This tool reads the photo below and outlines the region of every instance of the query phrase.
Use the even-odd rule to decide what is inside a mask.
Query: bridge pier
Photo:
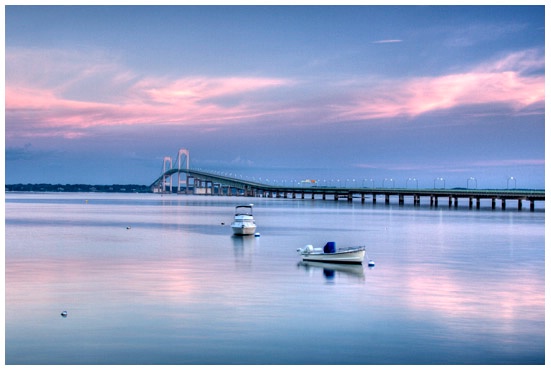
[[[182,174],[183,173],[179,172],[177,178],[177,184],[178,182],[177,189],[177,193],[181,193],[181,186],[184,182],[186,186],[186,192],[187,190],[187,180],[188,176],[187,174],[183,174],[185,175],[184,179],[180,179],[182,178]]]
[[[169,193],[172,193],[172,180],[171,176],[164,176],[163,179],[162,184],[162,188],[161,188],[163,193],[167,192],[167,186],[169,190]]]
[[[399,205],[404,205],[404,196],[405,195],[401,194],[399,196]]]
[[[387,194],[385,196],[385,203],[387,206],[390,202],[390,196],[391,195]]]

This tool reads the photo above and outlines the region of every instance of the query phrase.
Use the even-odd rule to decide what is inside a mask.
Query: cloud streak
[[[208,123],[218,125],[257,121],[264,119],[309,123],[353,121],[400,117],[413,117],[432,112],[474,105],[504,105],[517,112],[544,101],[544,73],[534,73],[544,68],[544,58],[539,52],[532,50],[511,54],[463,72],[439,76],[422,76],[399,80],[385,79],[355,79],[351,81],[334,81],[320,80],[315,87],[320,100],[327,103],[312,107],[314,100],[301,95],[301,83],[287,78],[250,76],[175,76],[144,76],[129,70],[121,63],[109,61],[99,52],[90,59],[82,54],[56,51],[6,50],[6,136],[37,136],[62,135],[67,138],[76,138],[87,134],[89,128],[100,126],[123,125],[192,125]],[[376,43],[399,42],[401,40],[381,40]]]
[[[395,43],[399,43],[403,42],[403,40],[397,39],[386,39],[384,40],[380,40],[374,41],[371,43],[376,44],[380,44]]]
[[[17,122],[21,130],[11,127],[9,133],[13,131],[38,136],[50,130],[57,135],[62,131],[67,138],[83,135],[83,129],[96,126],[147,124],[194,124],[204,122],[223,123],[257,118],[271,113],[264,107],[256,107],[257,103],[253,98],[259,91],[289,85],[289,80],[258,77],[213,77],[197,76],[174,78],[152,76],[140,77],[121,66],[111,66],[107,68],[100,61],[96,67],[83,59],[71,58],[81,66],[69,69],[71,76],[57,79],[52,77],[37,76],[36,69],[30,68],[28,58],[37,60],[39,56],[26,51],[19,56],[26,62],[20,65],[18,56],[8,57],[6,93],[7,122]],[[65,52],[49,58],[42,58],[44,75],[61,76],[56,61],[65,57]],[[29,69],[28,75],[18,69],[22,65]],[[51,56],[56,53],[49,52],[40,54]]]
[[[475,68],[470,71],[441,76],[413,78],[405,81],[389,81],[383,82],[377,86],[371,86],[363,89],[359,88],[354,100],[335,109],[340,112],[335,119],[348,120],[363,120],[398,117],[414,117],[430,112],[449,109],[461,106],[493,104],[503,104],[517,111],[534,104],[543,102],[545,98],[545,84],[543,75],[535,75],[528,73],[543,66],[543,57],[531,51],[521,53],[516,53],[494,62]]]

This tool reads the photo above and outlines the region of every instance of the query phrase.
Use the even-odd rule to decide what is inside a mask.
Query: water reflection
[[[321,272],[327,283],[337,283],[342,278],[356,282],[365,283],[365,278],[364,267],[360,264],[341,264],[317,262],[310,262],[302,261],[297,264],[298,268],[304,270],[311,277]]]
[[[231,240],[233,245],[234,259],[237,268],[250,268],[252,264],[254,254],[258,239],[252,235],[246,235],[242,236],[232,235]]]
[[[536,214],[374,209],[357,206],[353,214],[345,203],[316,204],[323,216],[304,203],[298,214],[290,211],[289,202],[277,200],[263,208],[263,237],[233,236],[229,227],[220,225],[228,210],[216,204],[191,208],[170,205],[161,210],[138,202],[137,209],[117,204],[83,212],[81,207],[66,206],[62,201],[52,208],[19,203],[6,204],[6,363],[11,364],[141,364],[336,364],[541,364],[545,362],[545,280],[544,217]],[[338,240],[353,241],[369,239],[368,253],[377,261],[377,268],[359,265],[299,261],[295,248],[313,240],[319,244],[329,235]],[[320,233],[319,229],[337,221],[353,227],[347,230]],[[338,345],[329,349],[319,342],[327,339]],[[65,309],[69,314],[65,319],[59,315]]]

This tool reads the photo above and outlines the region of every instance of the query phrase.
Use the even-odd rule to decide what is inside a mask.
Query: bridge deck
[[[385,202],[389,203],[389,197],[398,196],[400,204],[404,202],[404,197],[414,197],[414,203],[419,204],[420,197],[430,197],[432,203],[438,203],[438,198],[447,197],[451,206],[453,201],[457,206],[457,200],[467,198],[471,204],[475,199],[479,208],[481,199],[491,199],[493,208],[496,200],[502,200],[502,207],[505,208],[505,200],[518,200],[520,210],[522,200],[530,201],[530,209],[534,210],[534,201],[545,201],[545,190],[503,189],[466,189],[460,188],[446,189],[442,188],[426,189],[399,188],[337,187],[309,185],[305,186],[288,186],[274,185],[224,176],[203,171],[188,169],[172,169],[167,171],[152,183],[151,187],[162,187],[166,179],[177,173],[186,173],[186,192],[188,188],[188,180],[192,178],[200,184],[209,183],[212,190],[217,184],[219,191],[226,186],[227,190],[232,188],[242,190],[243,195],[251,196],[278,197],[282,195],[292,194],[294,198],[298,193],[303,199],[305,194],[310,194],[313,199],[315,195],[322,195],[323,200],[332,195],[334,199],[345,198],[351,200],[355,197],[361,197],[363,202],[366,196],[372,196],[375,203],[377,196],[385,196]]]

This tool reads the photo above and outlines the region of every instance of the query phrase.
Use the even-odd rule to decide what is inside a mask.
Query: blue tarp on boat
[[[336,251],[336,243],[334,242],[327,242],[325,246],[324,247],[324,253],[335,253]]]

